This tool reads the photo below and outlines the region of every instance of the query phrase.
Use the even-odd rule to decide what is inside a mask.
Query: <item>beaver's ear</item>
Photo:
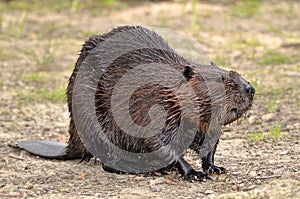
[[[211,66],[216,67],[218,66],[212,61],[211,62]]]
[[[194,74],[195,74],[190,66],[185,66],[183,69],[182,73],[183,73],[184,78],[188,81],[191,79]]]

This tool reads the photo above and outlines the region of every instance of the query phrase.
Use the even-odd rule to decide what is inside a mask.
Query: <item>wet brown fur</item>
[[[199,125],[197,134],[190,148],[196,151],[202,146],[203,138],[208,129],[209,125],[213,125],[213,131],[221,131],[221,127],[234,121],[247,111],[251,106],[253,97],[249,97],[245,91],[245,87],[248,83],[236,72],[223,70],[212,64],[208,66],[193,67],[195,64],[178,55],[173,51],[166,51],[155,49],[143,49],[140,51],[136,51],[131,54],[123,55],[116,60],[117,66],[125,66],[122,68],[107,68],[112,71],[104,75],[99,81],[96,94],[96,111],[98,119],[105,131],[110,132],[111,128],[116,130],[112,133],[107,135],[113,143],[126,150],[134,152],[147,152],[157,150],[161,145],[161,143],[167,143],[172,139],[179,124],[180,118],[185,116],[181,114],[179,101],[182,95],[184,103],[196,104],[198,108],[195,113],[200,113],[199,118]],[[130,100],[130,114],[134,122],[141,126],[146,126],[151,121],[147,113],[154,104],[160,104],[167,112],[167,116],[166,127],[162,133],[146,139],[136,138],[123,133],[114,121],[110,108],[110,99],[114,84],[127,70],[141,63],[150,63],[154,61],[173,65],[176,70],[182,71],[185,66],[191,66],[192,70],[188,79],[189,84],[193,89],[195,93],[190,93],[184,88],[188,85],[181,84],[177,96],[171,90],[158,85],[152,84],[144,85],[143,88],[136,90]],[[115,29],[107,34],[94,36],[90,38],[83,46],[73,72],[69,80],[67,92],[68,104],[70,115],[70,121],[69,130],[70,138],[68,142],[67,156],[82,156],[83,159],[90,159],[92,156],[85,148],[77,132],[72,113],[72,93],[75,80],[78,71],[82,63],[89,54],[89,52],[101,42],[118,32],[141,28],[139,27],[124,26]],[[212,108],[220,107],[217,112],[217,116],[212,122]],[[226,96],[219,92],[219,88],[224,85]],[[112,80],[112,84],[107,83],[107,79]],[[111,122],[103,124],[104,119]],[[208,85],[211,89],[212,93],[209,92]],[[215,96],[214,100],[212,96]]]

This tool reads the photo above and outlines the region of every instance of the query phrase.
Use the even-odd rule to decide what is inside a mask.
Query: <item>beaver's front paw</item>
[[[221,174],[226,173],[226,169],[223,167],[217,166],[213,164],[209,164],[207,167],[203,168],[204,172],[209,175],[214,174]]]

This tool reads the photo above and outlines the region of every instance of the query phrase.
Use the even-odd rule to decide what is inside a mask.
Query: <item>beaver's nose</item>
[[[255,95],[255,90],[253,86],[249,83],[245,88],[245,92],[251,101],[252,99],[253,101],[254,93]]]

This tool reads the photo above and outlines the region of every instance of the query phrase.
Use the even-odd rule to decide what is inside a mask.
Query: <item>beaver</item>
[[[83,94],[75,89],[77,80],[86,76],[79,75],[81,68],[105,61],[109,57],[113,57],[107,65],[101,69],[104,73],[95,75],[97,78],[93,96],[95,112],[104,137],[123,150],[135,153],[150,153],[161,149],[159,156],[163,158],[169,156],[169,162],[161,168],[155,168],[163,173],[171,168],[177,168],[185,179],[189,181],[200,181],[214,173],[220,174],[226,172],[226,168],[214,165],[214,157],[222,130],[223,126],[231,123],[246,113],[252,106],[255,90],[251,84],[234,71],[229,71],[219,68],[213,61],[209,64],[199,64],[184,58],[176,53],[167,43],[164,39],[155,32],[141,26],[122,26],[114,29],[110,32],[100,35],[91,36],[83,45],[67,87],[67,99],[70,116],[69,132],[70,136],[67,144],[49,141],[26,141],[18,143],[19,147],[33,154],[52,159],[79,159],[88,161],[93,157],[97,155],[91,146],[95,136],[90,132],[82,133],[79,129],[79,125],[91,122],[87,119],[77,119],[74,113],[74,100],[81,98]],[[149,82],[136,87],[127,101],[129,108],[129,116],[119,115],[127,123],[128,118],[139,126],[145,127],[151,123],[149,112],[154,105],[159,104],[165,112],[165,119],[159,133],[146,137],[141,137],[128,134],[124,132],[117,122],[113,113],[112,100],[115,88],[124,75],[137,66],[143,66],[140,73],[133,76],[123,88],[135,85],[135,81],[142,81],[151,76],[158,76],[165,79],[175,71],[180,75],[175,78],[171,77],[166,80],[172,82],[173,86],[165,86],[157,82]],[[166,147],[179,133],[179,126],[184,123],[189,124],[184,126],[184,136],[191,140],[180,155],[174,155],[174,150]],[[184,152],[188,149],[195,151],[202,160],[202,171],[195,170],[183,157]],[[103,161],[102,166],[105,171],[123,173],[122,169],[114,168]],[[215,140],[211,146],[203,150],[209,141],[209,134]],[[120,99],[128,92],[121,89],[121,94],[116,98]],[[192,108],[185,112],[182,107],[191,105]],[[100,60],[88,59],[92,55]],[[146,171],[136,172],[134,169],[132,173],[146,173]],[[127,167],[134,167],[134,164],[128,164]],[[115,106],[119,109],[123,109],[123,106]],[[120,54],[122,48],[127,50]],[[152,73],[145,74],[146,69]],[[165,67],[157,67],[160,63]],[[105,42],[111,46],[105,47]],[[87,114],[84,108],[82,114]],[[137,47],[128,50],[133,46]],[[181,140],[177,144],[181,144]]]

